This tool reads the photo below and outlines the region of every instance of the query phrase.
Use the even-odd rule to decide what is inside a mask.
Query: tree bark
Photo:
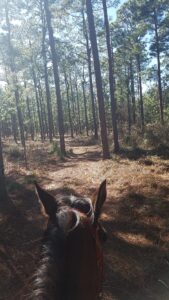
[[[7,188],[6,185],[6,181],[4,167],[3,153],[2,136],[2,125],[0,121],[0,209],[1,213],[9,213],[10,209],[13,212],[15,208],[13,204],[13,203],[8,196]]]
[[[94,62],[95,75],[96,79],[97,95],[98,99],[99,113],[101,132],[101,136],[103,152],[103,158],[105,159],[109,159],[110,157],[108,141],[107,132],[106,121],[105,112],[104,101],[102,85],[101,71],[98,50],[96,34],[94,22],[93,10],[91,0],[86,0],[87,15],[88,19],[89,28],[91,44]]]
[[[82,133],[81,126],[81,115],[80,110],[79,99],[78,88],[77,81],[77,77],[76,80],[75,85],[76,91],[76,95],[77,105],[78,117],[78,121],[79,133],[81,134]]]
[[[64,130],[64,124],[63,115],[62,102],[60,88],[60,82],[59,75],[58,64],[57,53],[55,47],[55,43],[54,39],[53,30],[51,23],[51,13],[49,9],[49,5],[48,0],[44,0],[44,4],[46,19],[49,36],[49,42],[51,50],[52,57],[53,69],[55,85],[56,94],[57,100],[58,120],[59,131],[60,143],[60,148],[62,155],[65,155],[66,153],[65,149]]]
[[[5,180],[4,169],[3,155],[2,148],[1,130],[1,123],[0,126],[0,207],[2,207],[2,203],[5,203],[8,198],[7,193]]]
[[[131,107],[130,98],[130,94],[129,79],[130,75],[129,74],[129,69],[126,75],[126,82],[127,98],[127,102],[128,118],[128,131],[130,137],[131,134]]]
[[[48,78],[47,62],[46,53],[45,40],[46,32],[45,19],[43,14],[42,1],[41,3],[41,11],[42,17],[41,15],[42,21],[43,30],[42,43],[42,53],[44,69],[45,81],[46,96],[47,106],[48,121],[49,133],[49,138],[50,142],[52,142],[54,133],[53,116],[52,112],[51,97]]]
[[[84,36],[86,40],[86,50],[87,54],[88,68],[89,77],[90,87],[90,94],[92,106],[93,125],[94,131],[94,135],[95,139],[98,139],[98,130],[96,118],[96,111],[94,99],[93,85],[92,74],[91,56],[91,50],[89,46],[89,41],[87,29],[84,14],[84,10],[82,10],[83,24],[83,28]]]
[[[39,122],[39,127],[40,131],[41,141],[44,142],[44,134],[42,120],[40,105],[39,97],[38,92],[37,81],[36,76],[33,65],[33,61],[31,62],[32,64],[32,74],[34,86],[35,95],[37,107],[38,118]]]
[[[83,78],[82,85],[83,95],[84,107],[85,117],[85,121],[86,135],[89,136],[88,122],[87,109],[87,102],[85,90],[85,86],[84,75],[83,73]]]
[[[45,139],[47,133],[47,137],[48,135],[48,124],[46,114],[46,109],[44,101],[43,92],[42,93],[41,83],[39,79],[38,82],[38,90],[39,100],[41,113],[42,123],[44,138]]]
[[[71,106],[73,116],[72,125],[77,136],[78,133],[77,128],[77,120],[76,107],[75,98],[73,90],[73,87],[71,74],[69,75],[70,89],[70,95],[71,93],[70,101],[71,99],[70,104],[70,108]]]
[[[17,137],[18,139],[18,133],[17,122],[17,118],[15,113],[11,113],[11,118],[12,128],[12,132],[14,139],[15,143],[18,144]]]
[[[74,137],[73,132],[73,126],[71,112],[70,102],[69,89],[69,84],[67,78],[66,72],[65,71],[64,76],[66,89],[67,101],[68,109],[69,123],[71,134],[71,138],[72,138]]]
[[[34,141],[34,126],[31,113],[30,106],[30,99],[27,95],[26,100],[27,107],[29,122],[29,130],[31,137],[32,141]]]
[[[32,141],[34,141],[34,126],[31,112],[30,105],[30,99],[28,95],[27,94],[26,101],[27,111],[29,122],[29,126],[28,124],[29,128],[28,128]],[[24,82],[24,86],[26,90],[26,82]]]
[[[132,59],[130,62],[130,72],[131,88],[131,92],[132,108],[132,120],[135,125],[136,122],[136,109],[135,94],[135,90],[134,81],[133,68]]]
[[[108,18],[107,9],[106,0],[102,0],[104,15],[105,27],[106,35],[106,39],[108,56],[109,74],[109,84],[110,90],[111,108],[112,121],[114,140],[114,151],[115,153],[119,152],[119,145],[118,134],[117,123],[116,108],[115,89],[114,81],[113,66],[112,53],[111,49],[110,36],[110,32]]]
[[[13,75],[13,83],[15,91],[14,92],[16,106],[18,119],[19,126],[20,132],[21,143],[24,149],[25,157],[25,161],[26,159],[26,148],[24,132],[24,127],[22,113],[20,106],[20,98],[18,86],[18,82],[17,77],[15,64],[14,57],[14,53],[11,41],[11,26],[9,18],[8,3],[8,1],[6,1],[5,4],[6,23],[7,28],[8,48],[8,52],[10,65],[10,69]]]
[[[163,97],[162,92],[161,75],[161,68],[160,55],[159,40],[158,29],[157,18],[157,14],[156,9],[154,9],[153,18],[154,18],[155,40],[156,45],[157,61],[157,67],[158,83],[158,89],[159,99],[160,115],[161,122],[162,126],[164,124],[164,120],[163,105]]]
[[[26,144],[25,142],[24,127],[22,113],[20,106],[20,98],[18,89],[17,84],[16,82],[15,96],[16,104],[18,119],[20,131],[21,141],[21,143],[24,149],[25,157],[25,161],[26,159]]]
[[[137,61],[138,72],[139,86],[140,100],[140,104],[141,120],[141,127],[143,133],[144,131],[144,105],[143,100],[142,85],[141,67],[140,58],[140,56],[139,53],[136,57]]]

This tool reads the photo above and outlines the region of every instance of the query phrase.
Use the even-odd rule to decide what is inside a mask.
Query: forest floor
[[[104,247],[105,265],[105,275],[103,300],[146,300],[150,299],[157,300],[169,300],[169,154],[158,151],[145,152],[138,149],[134,151],[124,151],[119,155],[115,155],[109,160],[102,160],[100,146],[87,139],[77,139],[73,140],[67,139],[67,146],[69,150],[69,155],[65,160],[61,160],[56,154],[51,152],[51,147],[48,143],[30,142],[28,146],[28,163],[29,169],[25,168],[23,157],[15,151],[16,146],[8,142],[4,142],[5,164],[9,194],[16,209],[6,214],[0,213],[0,300],[16,300],[21,299],[24,288],[28,285],[36,265],[40,246],[40,242],[46,222],[45,217],[41,214],[39,206],[34,190],[33,182],[35,179],[45,188],[55,194],[59,192],[68,193],[76,193],[92,197],[96,192],[102,180],[107,179],[107,189],[108,195],[101,220],[108,232],[108,239]]]

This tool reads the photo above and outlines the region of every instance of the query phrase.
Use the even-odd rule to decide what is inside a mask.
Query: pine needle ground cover
[[[33,182],[36,178],[43,187],[49,190],[54,194],[61,193],[72,193],[90,196],[94,194],[102,180],[106,178],[107,182],[108,197],[102,217],[103,224],[108,232],[108,240],[104,246],[105,262],[105,278],[103,288],[103,300],[117,299],[134,300],[149,299],[162,300],[169,299],[169,158],[155,155],[132,157],[123,152],[119,155],[114,155],[113,159],[107,160],[102,160],[100,146],[87,140],[67,140],[67,146],[69,150],[67,157],[63,160],[53,151],[48,143],[30,142],[27,151],[28,155],[28,169],[26,169],[21,155],[13,155],[11,142],[6,142],[4,146],[8,190],[15,208],[7,213],[0,213],[0,299],[7,300],[23,299],[23,295],[29,290],[32,275],[36,267],[38,254],[40,249],[40,242],[46,222],[45,218],[42,214],[34,190]]]

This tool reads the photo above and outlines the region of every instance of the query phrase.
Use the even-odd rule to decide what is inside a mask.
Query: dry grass
[[[71,150],[69,156],[62,162],[55,153],[51,154],[51,147],[46,143],[42,145],[38,142],[28,144],[28,156],[29,170],[25,169],[23,160],[14,161],[8,157],[10,143],[5,145],[6,159],[6,167],[8,179],[8,185],[11,198],[19,214],[0,218],[1,223],[0,232],[2,239],[0,250],[1,285],[0,299],[16,300],[19,292],[29,279],[35,268],[37,254],[39,247],[39,240],[42,234],[45,219],[41,215],[33,189],[32,183],[34,179],[38,180],[44,188],[50,190],[55,194],[59,192],[83,194],[89,196],[94,195],[101,181],[106,178],[108,183],[108,198],[102,217],[104,225],[108,231],[109,239],[105,246],[105,265],[104,300],[122,299],[129,300],[151,299],[162,300],[169,299],[169,265],[168,261],[169,251],[169,160],[154,156],[144,157],[134,160],[123,156],[114,156],[114,159],[103,161],[101,157],[101,148],[90,141],[75,141],[67,140],[68,146]],[[8,256],[7,263],[4,263],[3,255]]]

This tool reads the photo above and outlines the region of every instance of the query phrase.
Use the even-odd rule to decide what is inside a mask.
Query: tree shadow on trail
[[[71,158],[77,161],[100,161],[98,160],[102,159],[102,155],[101,151],[87,151],[79,154],[75,154],[77,153],[72,152],[68,155],[69,157],[70,158]]]
[[[141,300],[154,299],[156,300],[169,299],[169,268],[166,260],[169,255],[169,223],[168,219],[169,213],[169,201],[157,198],[148,198],[141,194],[128,193],[118,201],[113,203],[113,200],[108,202],[105,211],[108,212],[109,218],[107,221],[103,219],[104,225],[108,232],[109,239],[105,245],[105,272],[106,276],[104,286],[105,300],[107,295],[112,295],[110,299],[127,300]]]
[[[27,188],[24,185],[17,182],[11,178],[7,178],[7,184],[11,186],[9,197],[13,203],[13,208],[5,215],[1,214],[0,223],[0,271],[1,275],[0,286],[0,299],[7,300],[13,300],[15,295],[26,283],[30,275],[34,272],[38,255],[40,245],[40,241],[43,234],[43,228],[45,220],[41,216],[38,202],[34,191]]]
[[[83,147],[92,146],[98,145],[98,140],[93,137],[95,136],[86,137],[82,136],[84,137],[80,137],[78,140],[77,138],[69,140],[68,145],[71,147],[81,147],[79,146]]]
[[[147,158],[150,156],[157,156],[164,160],[165,160],[169,159],[169,147],[162,145],[161,145],[156,148],[147,150],[138,147],[133,149],[123,148],[120,149],[119,155],[123,158],[127,158],[130,160],[139,160],[140,158],[147,159],[145,162],[146,165],[151,165],[154,163]],[[74,153],[74,151],[72,151],[68,153],[68,157],[71,158],[82,161],[98,161],[103,158],[102,155],[102,151],[100,150],[93,150],[91,147],[91,150],[88,150],[88,148],[85,152],[78,154]],[[112,158],[113,156],[115,154],[112,154]]]
[[[138,147],[134,149],[121,148],[120,153],[119,153],[122,157],[127,158],[131,160],[137,160],[141,158],[144,158],[148,156],[157,156],[164,160],[165,160],[169,159],[169,147],[162,145],[161,145],[156,148],[148,150],[143,149]]]

